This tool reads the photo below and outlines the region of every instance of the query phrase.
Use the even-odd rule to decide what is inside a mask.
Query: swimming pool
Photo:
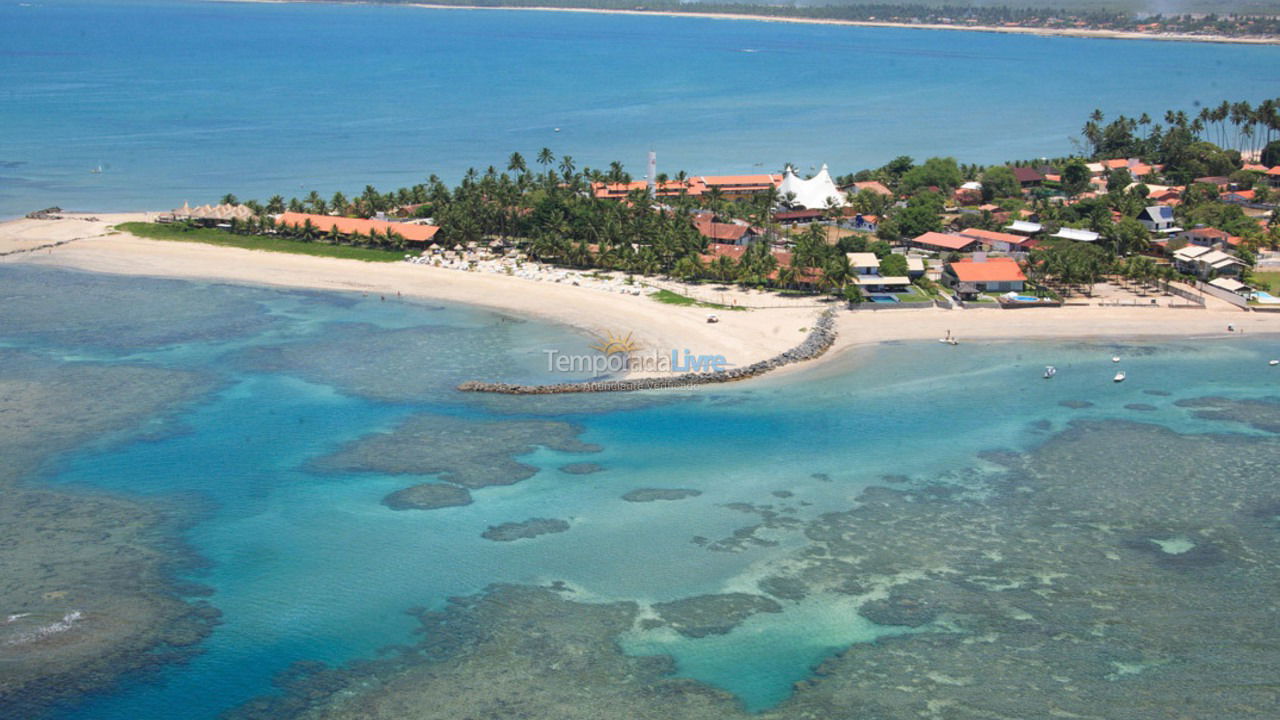
[[[1280,298],[1272,295],[1265,291],[1254,291],[1254,299],[1260,303],[1267,304],[1280,304]]]
[[[870,295],[869,298],[872,302],[879,303],[896,303],[900,301],[897,297],[890,295]]]

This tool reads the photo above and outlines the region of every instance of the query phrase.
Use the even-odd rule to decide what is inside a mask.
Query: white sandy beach
[[[222,281],[257,285],[359,292],[456,302],[563,323],[597,335],[630,333],[647,350],[687,349],[698,354],[722,354],[731,364],[744,365],[773,356],[797,344],[820,311],[811,300],[743,311],[718,311],[719,323],[707,324],[708,309],[663,304],[649,298],[489,273],[467,272],[406,263],[376,263],[239,249],[192,243],[148,240],[110,231],[113,224],[146,217],[139,214],[100,215],[94,222],[71,216],[58,220],[18,220],[0,224],[0,253],[70,240],[60,246],[2,256],[0,263],[41,265],[117,274]],[[962,342],[1045,339],[1133,340],[1176,337],[1221,338],[1280,332],[1280,313],[1243,312],[1211,298],[1207,309],[1081,306],[1064,308],[842,311],[838,321],[839,336],[834,350],[818,362],[830,362],[848,348],[889,341],[938,339],[949,331]],[[760,294],[729,290],[716,297],[742,305],[760,304]]]

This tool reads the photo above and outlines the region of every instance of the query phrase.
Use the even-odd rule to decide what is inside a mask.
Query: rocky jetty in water
[[[605,470],[605,467],[596,463],[587,462],[581,463],[573,463],[562,466],[558,469],[564,473],[574,475],[583,475],[596,473]]]
[[[385,497],[381,503],[394,510],[408,510],[412,509],[425,510],[468,505],[473,502],[470,492],[466,488],[442,483],[422,483],[390,494]]]
[[[678,500],[701,495],[701,491],[690,489],[641,488],[627,493],[622,496],[623,500],[637,503],[652,502],[661,500],[665,501]]]
[[[834,310],[827,310],[820,316],[804,340],[798,345],[772,358],[730,370],[702,373],[687,373],[666,377],[652,377],[631,379],[533,385],[470,381],[457,386],[460,391],[524,395],[572,393],[621,392],[672,388],[730,382],[748,379],[787,365],[820,357],[831,347],[836,337]]]
[[[509,542],[524,539],[531,539],[544,534],[562,533],[568,531],[570,527],[569,523],[561,519],[543,518],[532,518],[522,522],[510,522],[490,527],[481,535],[486,539],[501,542]]]
[[[727,593],[725,594],[702,595],[664,603],[655,603],[652,608],[662,620],[646,623],[651,627],[666,625],[682,635],[693,638],[727,634],[747,618],[758,613],[782,613],[782,606],[774,600],[764,596],[745,593]]]

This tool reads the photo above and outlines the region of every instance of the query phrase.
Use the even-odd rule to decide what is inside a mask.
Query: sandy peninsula
[[[716,312],[720,323],[707,323],[708,309],[662,304],[648,297],[610,293],[596,289],[490,273],[468,272],[407,263],[375,263],[138,238],[112,229],[117,223],[148,218],[144,213],[0,222],[0,264],[30,264],[117,274],[220,281],[266,286],[319,289],[456,302],[566,324],[596,336],[630,334],[647,350],[687,349],[700,354],[722,354],[732,364],[743,365],[770,358],[798,343],[826,304],[809,299],[791,301],[766,294],[737,290],[714,290],[714,300],[752,309]],[[1225,338],[1280,332],[1280,313],[1245,312],[1209,297],[1206,308],[1076,306],[1008,311],[996,309],[841,310],[836,345],[819,363],[831,363],[848,348],[892,341],[938,339],[949,332],[962,342],[1067,339],[1122,340],[1169,338]],[[711,291],[697,288],[688,292],[696,296]]]

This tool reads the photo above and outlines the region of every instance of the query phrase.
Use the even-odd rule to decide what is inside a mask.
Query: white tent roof
[[[1092,231],[1072,228],[1062,228],[1051,237],[1057,238],[1083,242],[1094,242],[1100,239],[1100,234]]]
[[[1038,223],[1016,220],[1006,227],[1006,229],[1016,233],[1022,233],[1033,234],[1042,231],[1042,225]]]
[[[799,178],[790,167],[786,169],[783,180],[778,189],[779,196],[784,197],[794,195],[793,205],[812,210],[824,209],[832,204],[842,207],[847,204],[845,197],[835,185],[825,163],[818,174],[807,180]]]

